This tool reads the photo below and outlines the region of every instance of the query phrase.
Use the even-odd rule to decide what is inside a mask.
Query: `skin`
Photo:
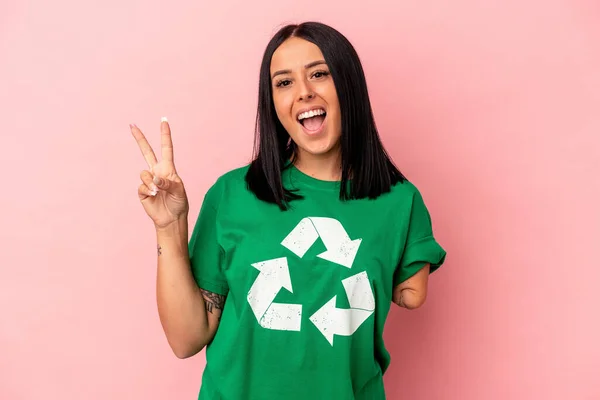
[[[430,265],[428,263],[414,275],[396,286],[393,291],[392,301],[399,306],[411,310],[421,307],[424,303],[427,297],[428,279],[430,271]]]
[[[159,317],[169,345],[177,358],[188,358],[198,353],[213,339],[219,324],[226,297],[199,288],[192,275],[188,251],[188,218],[189,206],[184,184],[175,167],[173,146],[170,127],[166,119],[161,122],[161,157],[160,162],[141,130],[135,125],[130,125],[131,133],[136,141],[148,167],[140,173],[141,182],[138,188],[138,197],[145,211],[154,224],[157,241],[157,269],[156,292]],[[299,148],[297,167],[308,174],[322,180],[340,180],[340,159],[341,116],[336,90],[323,56],[317,46],[302,39],[292,38],[282,44],[273,55],[271,69],[274,87],[273,94],[275,108],[279,119]],[[428,264],[416,274],[399,285],[393,291],[393,302],[408,309],[418,308],[425,301],[429,269]],[[316,105],[321,106],[327,111],[324,131],[317,135],[307,135],[296,120],[298,110]]]
[[[340,166],[341,160],[340,138],[341,134],[341,114],[336,89],[328,67],[320,50],[316,45],[299,38],[289,38],[273,54],[270,70],[272,79],[273,97],[274,106],[278,117],[284,127],[299,148],[296,166],[305,173],[318,179],[327,180],[338,180],[341,176]],[[325,126],[323,132],[317,135],[307,135],[297,120],[297,113],[306,107],[322,106],[327,114],[324,122]]]
[[[188,250],[188,217],[189,205],[183,182],[179,176],[175,167],[170,127],[167,121],[163,121],[160,126],[161,134],[161,160],[159,161],[141,130],[136,125],[131,125],[131,131],[149,168],[140,173],[141,183],[138,188],[138,197],[144,209],[154,224],[157,241],[157,265],[156,294],[159,317],[168,342],[174,354],[179,358],[188,358],[198,353],[213,339],[218,326],[225,300],[225,296],[209,292],[198,287],[192,275]]]
[[[289,38],[273,54],[270,68],[272,83],[274,107],[280,121],[298,147],[296,167],[306,174],[322,180],[339,180],[341,176],[341,112],[335,86],[322,52],[315,44],[300,38]],[[392,300],[395,304],[410,310],[420,307],[426,300],[429,271],[429,265],[425,265],[419,272],[394,288]],[[307,135],[297,120],[299,110],[314,106],[322,106],[327,113],[323,132],[317,135]]]

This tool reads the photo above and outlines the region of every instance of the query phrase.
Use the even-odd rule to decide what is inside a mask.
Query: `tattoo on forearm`
[[[214,314],[215,309],[222,311],[225,303],[226,296],[218,294],[202,289],[200,289],[205,301],[206,310],[209,312]],[[219,320],[220,318],[220,312],[219,314]]]
[[[157,250],[159,257],[162,253],[162,248],[159,244],[157,247]]]

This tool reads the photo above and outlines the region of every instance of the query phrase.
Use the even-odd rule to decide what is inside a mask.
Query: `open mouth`
[[[314,133],[318,131],[322,128],[326,115],[325,110],[321,108],[317,108],[306,112],[300,113],[297,118],[299,123],[304,127],[304,129],[310,133]]]

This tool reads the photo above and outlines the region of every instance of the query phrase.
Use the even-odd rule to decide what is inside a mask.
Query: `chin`
[[[327,155],[331,153],[336,150],[335,142],[331,139],[324,138],[320,141],[307,143],[303,141],[296,142],[300,150],[305,153],[309,154],[313,156],[320,156]]]

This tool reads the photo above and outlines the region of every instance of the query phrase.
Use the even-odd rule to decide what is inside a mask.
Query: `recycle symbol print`
[[[293,294],[293,290],[286,256],[251,264],[260,272],[247,294],[247,300],[260,326],[267,329],[290,331],[300,331],[302,316],[302,304],[275,303],[274,299],[283,287]],[[375,301],[366,270],[341,281],[346,293],[350,309],[336,308],[336,296],[334,296],[312,315],[309,319],[323,335],[333,347],[334,335],[351,336],[374,311]],[[301,258],[320,237],[327,250],[317,256],[323,259],[350,269],[361,243],[362,239],[351,240],[340,221],[332,218],[316,217],[308,217],[302,219],[281,243],[285,247]]]

